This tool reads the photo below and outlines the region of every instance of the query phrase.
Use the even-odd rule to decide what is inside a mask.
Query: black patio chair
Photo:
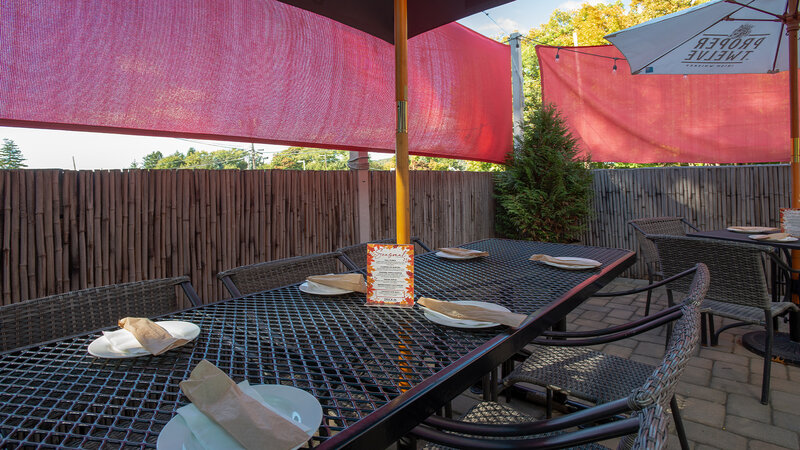
[[[676,273],[700,261],[708,266],[712,279],[707,298],[703,305],[702,312],[708,323],[711,345],[717,345],[719,336],[722,332],[731,328],[746,325],[759,325],[765,328],[767,336],[764,359],[761,403],[769,404],[769,388],[773,338],[778,326],[777,317],[799,309],[789,301],[776,302],[770,292],[765,264],[767,260],[774,262],[780,270],[779,276],[788,276],[799,271],[790,269],[773,248],[767,246],[704,238],[660,235],[650,235],[650,239],[657,245],[665,275]],[[715,333],[713,319],[715,315],[739,321],[720,328]],[[669,296],[673,289],[683,293],[687,288],[685,281],[677,280],[667,286]]]
[[[154,317],[178,310],[181,306],[175,289],[180,286],[193,306],[198,306],[201,302],[187,276],[171,278],[141,281],[84,289],[25,301],[0,307],[0,351],[7,351],[116,325],[119,319],[126,317]]]
[[[367,264],[367,244],[371,243],[376,244],[392,244],[396,243],[396,238],[387,238],[385,239],[366,242],[343,247],[335,250],[344,254],[348,261],[346,263],[351,270],[359,270],[365,268]],[[415,246],[415,253],[420,254],[432,251],[419,237],[413,236],[410,239]],[[419,249],[423,250],[420,253]]]
[[[700,304],[708,284],[708,272],[704,266],[699,264],[692,284],[694,290],[685,302],[658,313],[662,322],[676,320],[668,349],[661,364],[646,372],[630,389],[618,391],[626,393],[617,399],[558,418],[536,421],[508,406],[492,402],[482,402],[474,407],[459,421],[433,416],[412,431],[413,436],[448,447],[459,448],[559,448],[577,446],[611,438],[639,433],[634,439],[628,438],[622,442],[621,447],[646,448],[662,448],[666,441],[668,419],[663,412],[669,402],[672,408],[682,448],[688,447],[674,396],[677,383],[698,343],[700,331]],[[562,333],[557,340],[564,340],[564,334],[578,338],[567,345],[586,345],[585,333]],[[615,370],[626,370],[626,366],[612,369],[610,365],[600,364],[596,367],[612,376],[619,375]],[[607,422],[618,415],[632,413],[629,418]],[[615,379],[606,379],[604,385],[614,390]],[[634,333],[639,330],[632,329],[621,333]],[[603,448],[591,444],[588,448]],[[652,323],[643,326],[651,329]],[[601,359],[606,355],[598,354]]]
[[[651,218],[643,218],[631,220],[627,222],[630,226],[634,228],[639,248],[639,254],[645,263],[649,283],[652,284],[656,278],[663,279],[664,274],[660,262],[657,250],[652,241],[648,239],[648,235],[654,234],[665,235],[674,235],[685,236],[687,227],[695,231],[699,230],[683,218],[679,217],[653,217]],[[645,312],[645,316],[649,314],[651,302],[652,292],[650,289],[647,293]]]
[[[348,263],[342,253],[337,252],[324,253],[287,258],[232,268],[217,274],[217,278],[221,281],[232,296],[237,297],[251,293],[264,291],[302,282],[310,275],[320,275],[332,273],[339,273],[347,271]]]

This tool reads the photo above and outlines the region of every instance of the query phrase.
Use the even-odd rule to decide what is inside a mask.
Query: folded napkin
[[[489,252],[468,249],[455,247],[453,248],[438,248],[437,250],[441,252],[457,256],[464,257],[476,257],[489,256]]]
[[[791,237],[790,233],[773,233],[772,234],[758,235],[754,235],[750,238],[756,240],[779,241]]]
[[[363,293],[366,293],[366,284],[363,274],[350,273],[348,274],[334,274],[322,275],[308,276],[307,280],[312,282],[331,287],[352,291]]]
[[[168,333],[165,329],[148,319],[144,318],[127,317],[119,320],[118,325],[122,328],[130,332],[146,351],[154,355],[159,355],[169,350],[186,344],[190,340],[174,337]]]
[[[773,233],[778,232],[781,230],[778,228],[771,227],[751,226],[732,226],[727,228],[727,230],[736,232],[751,233]]]
[[[189,379],[182,381],[179,385],[181,390],[192,402],[192,406],[210,421],[211,425],[220,427],[245,449],[268,449],[285,450],[297,447],[307,441],[309,428],[285,417],[265,403],[249,384],[237,385],[228,376],[207,360],[202,360],[193,370]],[[179,411],[192,431],[207,448],[234,448],[230,443],[219,442],[228,437],[221,433],[213,433],[209,427],[204,427],[205,419],[194,413],[191,408],[183,407]]]
[[[567,266],[584,267],[589,267],[590,265],[585,262],[575,261],[566,260],[559,257],[555,257],[547,255],[541,254],[534,254],[528,259],[534,261],[544,261]]]
[[[487,309],[483,307],[472,305],[468,305],[442,301],[430,298],[421,297],[417,303],[429,309],[455,319],[460,319],[473,320],[485,322],[495,322],[515,328],[519,327],[528,316],[521,314]]]

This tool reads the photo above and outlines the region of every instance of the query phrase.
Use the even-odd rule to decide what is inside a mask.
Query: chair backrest
[[[238,267],[218,273],[217,277],[221,280],[233,297],[237,297],[248,294],[277,288],[302,282],[310,275],[319,275],[344,272],[347,268],[341,260],[342,254],[339,252],[324,253],[287,258]]]
[[[384,239],[351,245],[337,249],[336,251],[341,252],[353,264],[348,264],[349,268],[356,270],[366,267],[367,263],[367,244],[371,243],[376,244],[392,244],[396,243],[396,238],[387,238]],[[415,236],[410,239],[411,243],[415,244],[415,254],[420,254],[432,251],[417,237]]]
[[[116,325],[119,319],[126,317],[154,317],[178,310],[179,304],[176,289],[178,285],[182,285],[187,293],[195,291],[189,286],[189,277],[182,277],[142,281],[91,288],[34,299],[0,307],[0,351],[5,351]],[[189,296],[193,304],[197,301]]]
[[[675,322],[667,348],[662,361],[648,378],[643,385],[634,390],[628,398],[628,405],[635,410],[639,410],[656,403],[666,408],[674,394],[679,379],[696,349],[700,336],[700,306],[709,288],[709,272],[705,266],[698,264],[698,269],[691,283],[687,289],[687,294],[681,306],[682,316]]]
[[[658,263],[659,257],[657,250],[652,241],[647,238],[652,234],[686,236],[686,226],[691,226],[682,217],[654,217],[652,218],[641,218],[628,221],[628,224],[634,228],[641,255],[643,259],[646,263]]]
[[[691,267],[700,261],[708,266],[712,280],[707,297],[717,301],[740,305],[757,307],[766,310],[770,309],[771,297],[768,290],[768,278],[765,270],[764,259],[773,250],[767,246],[714,239],[680,236],[652,235],[648,237],[657,245],[665,277],[669,276]],[[688,288],[684,280],[677,280],[667,287],[684,293]]]

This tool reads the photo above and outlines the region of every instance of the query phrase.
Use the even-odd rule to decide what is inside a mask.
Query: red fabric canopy
[[[394,53],[391,44],[331,20],[276,1],[206,0],[63,0],[41,1],[7,0],[0,3],[0,125],[218,139],[355,150],[395,152]],[[486,38],[458,24],[450,24],[409,40],[409,137],[411,154],[500,162],[512,147],[510,60],[508,47]]]
[[[789,135],[789,81],[787,72],[776,74],[702,75],[631,75],[626,60],[616,60],[617,74],[612,73],[614,60],[593,55],[624,58],[614,46],[563,48],[537,46],[544,101],[556,104],[584,151],[590,153],[593,161],[642,163],[665,162],[745,163],[750,162],[787,162],[791,155]],[[590,53],[595,55],[578,53],[572,50]]]

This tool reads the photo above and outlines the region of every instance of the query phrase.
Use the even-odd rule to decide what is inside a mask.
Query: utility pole
[[[250,163],[251,167],[250,166],[251,170],[255,170],[255,160],[256,152],[254,147],[254,143],[251,143],[251,159]]]
[[[521,57],[521,34],[516,32],[509,35],[509,43],[511,54],[512,92],[513,122],[514,146],[516,148],[516,140],[522,137],[522,132],[521,123],[523,119],[524,104],[525,102],[523,88],[523,79]]]

